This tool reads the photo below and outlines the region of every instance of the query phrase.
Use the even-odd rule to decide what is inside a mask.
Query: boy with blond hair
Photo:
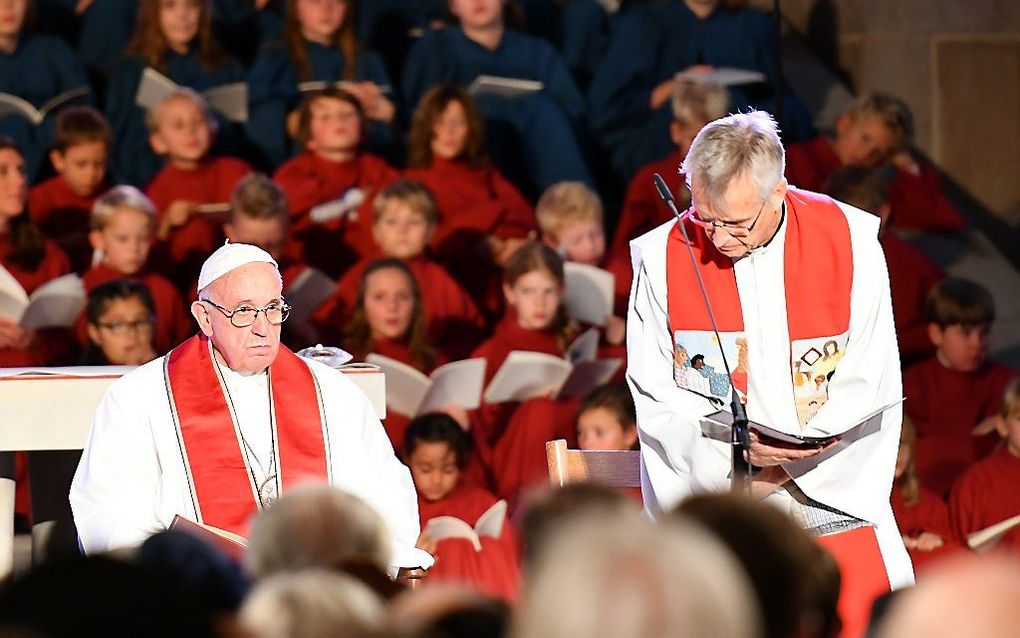
[[[157,323],[154,339],[157,352],[166,352],[192,334],[195,330],[178,290],[164,277],[149,270],[147,264],[154,233],[156,213],[153,203],[142,193],[132,186],[122,185],[111,189],[96,201],[91,212],[89,239],[97,257],[95,265],[83,274],[83,282],[88,293],[100,285],[117,279],[130,278],[141,281],[149,288],[155,305]],[[79,325],[79,336],[83,343],[87,343],[84,316]]]

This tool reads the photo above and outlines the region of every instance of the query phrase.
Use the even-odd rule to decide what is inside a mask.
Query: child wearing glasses
[[[156,358],[154,343],[155,328],[157,324],[154,300],[147,286],[142,282],[131,279],[117,279],[97,286],[90,292],[86,310],[88,341],[81,363],[85,365],[140,365]]]
[[[83,282],[90,295],[97,286],[117,279],[132,278],[144,284],[150,292],[157,321],[154,333],[154,345],[157,352],[166,352],[195,331],[178,290],[164,277],[148,270],[147,261],[153,237],[156,213],[152,202],[135,187],[123,185],[112,189],[97,200],[92,209],[89,239],[95,252],[92,266],[83,276]],[[79,339],[87,344],[86,323],[83,317],[79,329]]]

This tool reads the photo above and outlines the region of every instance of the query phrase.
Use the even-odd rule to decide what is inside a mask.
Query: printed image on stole
[[[849,228],[845,215],[830,197],[790,188],[786,196],[786,231],[784,249],[784,273],[791,360],[791,381],[801,427],[805,426],[828,399],[828,386],[847,347],[853,265]],[[674,347],[674,379],[679,387],[727,402],[731,392],[720,352],[725,351],[740,398],[747,403],[748,344],[744,329],[742,311],[732,260],[718,251],[702,229],[685,220],[699,272],[704,280],[723,344],[716,339],[679,225],[673,228],[667,241],[666,265],[669,315]],[[693,362],[700,353],[704,361]]]

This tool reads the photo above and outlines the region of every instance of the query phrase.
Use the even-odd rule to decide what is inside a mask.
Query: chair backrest
[[[547,460],[551,485],[560,486],[572,482],[589,481],[612,487],[623,487],[632,488],[641,486],[640,473],[640,453],[636,451],[596,451],[568,449],[566,440],[560,439],[546,442]]]

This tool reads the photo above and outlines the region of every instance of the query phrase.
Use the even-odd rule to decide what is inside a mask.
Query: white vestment
[[[70,501],[81,544],[88,554],[139,544],[152,534],[167,529],[176,514],[193,521],[197,519],[164,382],[164,357],[139,367],[110,385],[98,409],[70,491]],[[434,559],[414,546],[419,534],[417,495],[408,469],[395,456],[391,444],[367,397],[342,373],[315,361],[306,360],[319,386],[326,417],[333,485],[364,499],[383,517],[392,540],[391,574],[399,567],[430,567]],[[221,365],[243,437],[248,444],[252,470],[262,479],[270,468],[272,439],[266,373],[243,377]]]
[[[781,430],[811,436],[831,436],[848,431],[867,414],[902,397],[902,383],[885,258],[878,240],[878,218],[851,206],[838,203],[848,222],[852,247],[853,269],[849,331],[846,352],[828,386],[828,399],[802,431],[799,422],[791,377],[791,358],[784,273],[785,218],[773,241],[735,262],[734,268],[748,350],[748,418]],[[666,247],[673,220],[630,242],[634,274],[627,321],[628,381],[636,404],[642,463],[642,483],[646,508],[652,516],[671,508],[691,493],[729,490],[730,448],[725,442],[703,435],[700,418],[720,409],[706,398],[678,386],[674,378],[674,345],[667,303]],[[902,414],[899,404],[856,432],[872,432],[865,436],[849,436],[819,456],[783,466],[809,499],[873,524],[893,589],[913,583],[913,570],[891,511],[890,496]],[[790,498],[785,490],[778,490],[773,499]],[[699,294],[689,304],[704,304]],[[810,277],[810,271],[797,276]]]

